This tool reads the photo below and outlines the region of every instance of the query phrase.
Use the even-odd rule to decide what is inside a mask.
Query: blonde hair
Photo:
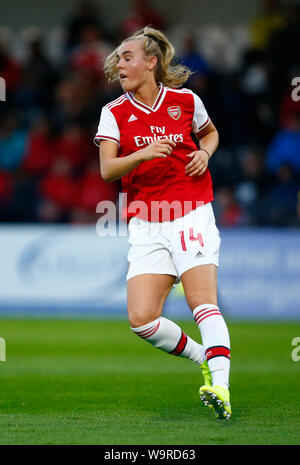
[[[185,66],[178,64],[172,64],[172,61],[175,55],[175,49],[164,33],[147,25],[144,29],[138,31],[130,37],[124,40],[121,45],[129,41],[138,39],[143,41],[143,48],[146,57],[155,56],[157,57],[157,64],[154,71],[155,75],[155,81],[171,88],[177,88],[183,85],[188,79],[192,72],[190,69]],[[114,82],[118,80],[119,76],[119,72],[117,68],[118,58],[118,46],[106,59],[104,65],[104,73],[109,82]]]

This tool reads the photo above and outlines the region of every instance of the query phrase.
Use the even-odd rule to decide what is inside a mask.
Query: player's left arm
[[[201,175],[207,170],[208,164],[211,157],[216,150],[218,146],[219,142],[219,137],[218,132],[212,121],[208,121],[210,122],[199,132],[195,134],[199,141],[200,149],[191,153],[186,156],[192,160],[186,165],[185,170],[186,174],[190,176]]]

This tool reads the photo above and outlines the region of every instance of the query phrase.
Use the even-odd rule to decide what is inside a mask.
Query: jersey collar
[[[135,98],[132,92],[127,92],[126,95],[129,100],[134,106],[148,114],[152,112],[156,112],[160,107],[164,99],[166,93],[166,89],[160,82],[159,85],[160,89],[157,97],[152,107],[150,107],[140,102],[136,99]]]

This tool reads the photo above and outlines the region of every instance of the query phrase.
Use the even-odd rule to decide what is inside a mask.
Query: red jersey
[[[98,130],[94,140],[98,146],[101,139],[111,140],[119,145],[119,156],[124,157],[145,147],[156,140],[167,138],[173,140],[176,144],[168,158],[157,158],[143,162],[129,173],[122,177],[122,184],[123,192],[127,194],[127,205],[123,206],[122,217],[128,221],[134,216],[150,221],[165,221],[162,205],[172,205],[169,221],[184,215],[201,204],[207,203],[213,200],[213,192],[210,174],[208,170],[201,176],[190,176],[185,174],[185,166],[192,160],[186,155],[198,149],[192,137],[192,132],[197,133],[209,124],[210,119],[200,98],[189,89],[173,89],[160,85],[160,91],[152,108],[136,100],[131,92],[127,92],[117,99],[103,107],[101,114]]]

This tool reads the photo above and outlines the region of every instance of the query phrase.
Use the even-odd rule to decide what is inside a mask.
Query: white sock
[[[211,304],[205,304],[197,307],[193,310],[193,314],[200,331],[207,361],[212,375],[213,385],[218,385],[228,388],[229,384],[230,358],[230,340],[227,326],[218,306]]]
[[[137,328],[130,327],[137,335],[144,339],[155,347],[174,355],[178,355],[182,357],[187,358],[196,363],[201,364],[206,360],[203,346],[195,341],[184,333],[178,325],[172,321],[164,317],[160,317],[152,322]]]

